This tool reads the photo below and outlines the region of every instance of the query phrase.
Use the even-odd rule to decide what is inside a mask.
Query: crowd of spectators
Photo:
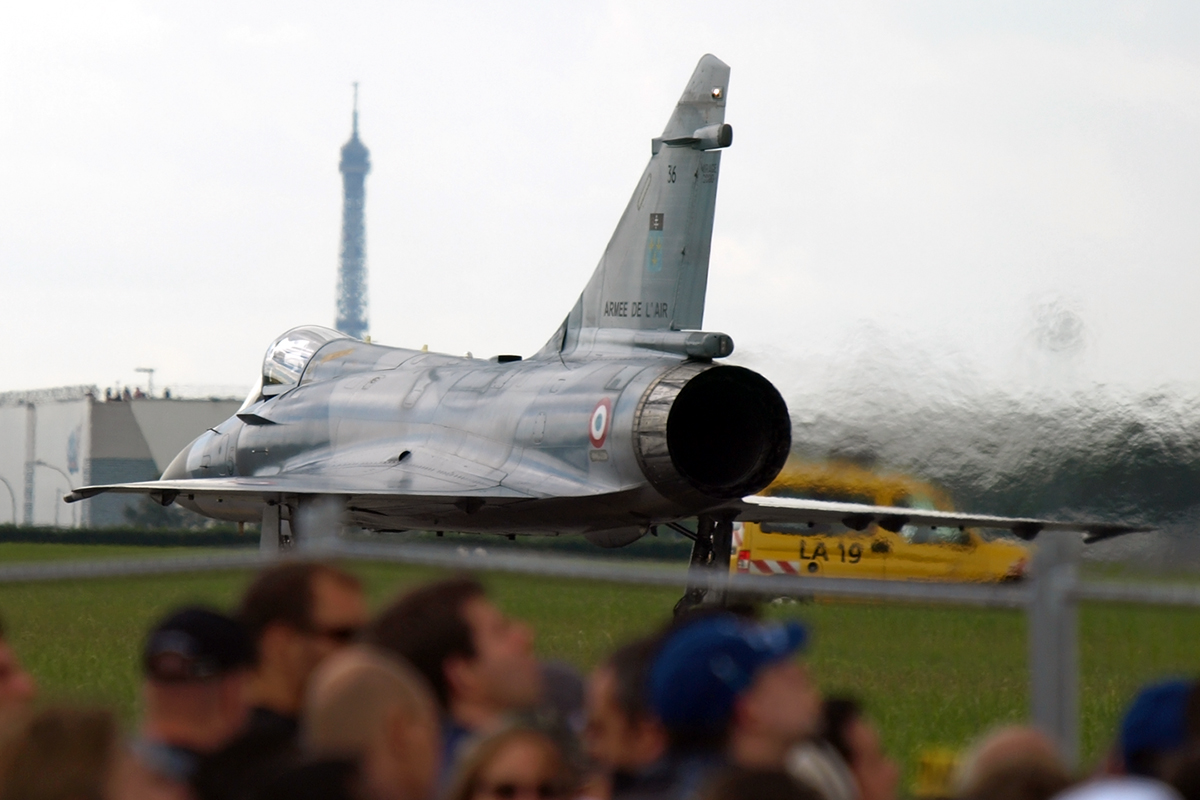
[[[152,395],[143,391],[140,387],[136,387],[132,390],[127,386],[114,388],[110,387],[105,389],[104,396],[105,402],[118,402],[147,399],[151,399]],[[172,394],[170,388],[164,388],[161,394],[161,398],[167,400],[172,399]],[[88,396],[93,397],[96,395],[89,389]]]
[[[260,571],[232,612],[195,606],[173,610],[151,627],[141,648],[142,700],[137,729],[126,737],[109,710],[37,703],[35,682],[0,633],[0,800],[893,800],[899,795],[900,767],[885,751],[880,731],[861,704],[849,696],[822,696],[803,659],[808,631],[797,622],[767,623],[746,614],[710,608],[676,619],[651,636],[618,647],[584,679],[566,666],[537,660],[532,627],[502,612],[475,578],[457,577],[412,588],[371,617],[361,584],[353,575],[329,564],[288,560]],[[1171,680],[1146,687],[1129,706],[1107,759],[1085,775],[1071,773],[1053,741],[1031,727],[1004,727],[984,736],[963,755],[946,796],[969,800],[1100,800],[1110,798],[1200,800],[1200,694],[1194,681]]]

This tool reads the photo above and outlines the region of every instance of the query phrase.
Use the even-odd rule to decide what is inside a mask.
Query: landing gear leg
[[[712,585],[714,581],[728,574],[732,551],[733,518],[717,518],[702,514],[698,519],[689,566],[689,581],[684,595],[674,608],[676,617],[702,605],[725,606],[727,598],[725,588]]]
[[[674,607],[674,616],[680,616],[703,604],[708,593],[707,581],[703,579],[708,575],[712,564],[715,522],[711,516],[701,515],[697,521],[697,532],[694,539],[689,563],[688,580],[684,595]]]
[[[281,518],[282,506],[277,502],[270,502],[264,507],[260,536],[260,553],[274,555],[290,546],[292,539],[285,531],[290,531],[290,525]]]
[[[714,577],[724,577],[722,584],[727,584],[732,554],[733,522],[731,518],[717,519],[714,525],[711,568]],[[728,588],[724,585],[710,589],[708,600],[710,604],[718,605],[724,607],[728,605]]]

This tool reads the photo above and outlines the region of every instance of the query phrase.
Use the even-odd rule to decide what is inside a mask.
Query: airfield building
[[[103,494],[88,501],[68,505],[61,500],[66,491],[85,485],[157,479],[180,450],[206,429],[232,416],[241,402],[234,399],[171,399],[141,398],[106,402],[93,386],[75,386],[33,391],[0,393],[0,524],[51,525],[66,527],[101,527],[127,524],[126,511],[145,501],[138,495]]]

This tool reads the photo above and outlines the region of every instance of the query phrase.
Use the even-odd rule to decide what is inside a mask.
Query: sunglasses
[[[189,654],[168,650],[163,650],[152,654],[146,659],[145,667],[148,674],[158,680],[172,682],[204,679],[214,677],[220,673],[219,666],[211,659],[195,657]]]
[[[515,800],[519,797],[535,796],[539,800],[555,800],[566,796],[567,792],[562,787],[548,783],[541,783],[534,786],[511,783],[499,783],[483,788],[486,794],[501,800]]]
[[[310,635],[328,639],[339,644],[348,644],[355,640],[362,628],[351,626],[344,627],[322,628],[312,628],[307,631]]]

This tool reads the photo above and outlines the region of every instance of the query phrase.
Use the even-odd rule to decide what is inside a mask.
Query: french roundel
[[[611,403],[608,397],[600,400],[592,411],[589,424],[589,439],[592,446],[598,448],[602,447],[606,439],[610,424],[611,410]]]

